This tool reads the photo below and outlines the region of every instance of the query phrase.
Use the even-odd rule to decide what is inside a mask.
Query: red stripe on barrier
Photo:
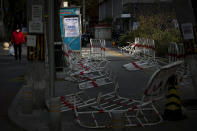
[[[78,74],[82,75],[84,74],[84,71],[83,71]]]
[[[104,113],[104,110],[99,110],[99,113]]]
[[[64,51],[64,55],[67,57],[69,57],[69,54],[65,52]]]
[[[125,104],[123,106],[125,107],[129,105]]]
[[[134,48],[137,47],[141,47],[150,49],[154,50],[156,49],[152,46],[145,45],[139,44],[134,44]]]
[[[179,58],[184,58],[186,56],[184,54],[176,55],[178,54],[168,53],[168,56]]]
[[[105,51],[105,48],[103,47],[101,47],[101,50]]]
[[[148,94],[148,90],[147,89],[144,91],[144,95],[147,95]]]
[[[68,50],[68,53],[72,53],[72,50]]]
[[[65,99],[64,95],[63,97],[62,95],[60,98],[61,101],[64,101]]]
[[[131,62],[135,67],[141,70],[143,70],[143,68],[139,66],[134,62]]]
[[[92,80],[91,83],[94,87],[98,87],[98,83],[97,85],[96,80]]]
[[[129,109],[129,112],[133,112],[136,108],[137,110],[137,106],[133,106],[133,107]]]

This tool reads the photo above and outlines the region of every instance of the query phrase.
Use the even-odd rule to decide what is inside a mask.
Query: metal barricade
[[[143,96],[142,96],[141,100],[137,100],[128,98],[126,98],[119,96],[118,90],[119,86],[118,87],[117,81],[114,88],[114,92],[109,93],[104,95],[101,94],[103,93],[99,93],[97,97],[97,106],[89,106],[82,108],[78,108],[78,105],[76,103],[76,98],[74,101],[74,109],[77,122],[80,126],[88,128],[114,128],[113,125],[115,123],[109,123],[112,121],[113,117],[112,113],[115,111],[119,111],[121,112],[123,116],[120,116],[120,120],[119,124],[121,128],[125,126],[143,126],[141,127],[155,125],[161,123],[163,120],[162,116],[160,113],[159,109],[157,107],[159,102],[160,102],[165,99],[165,98],[167,91],[167,87],[166,85],[170,77],[175,74],[176,70],[180,67],[183,62],[184,61],[177,61],[164,66],[156,71],[155,72],[150,78],[144,90]],[[101,119],[104,118],[106,119]]]
[[[105,58],[105,53],[106,47],[105,40],[97,39],[90,39],[90,57],[91,59],[95,59],[99,60]]]
[[[155,45],[154,40],[150,39],[140,38],[135,38],[134,52],[132,53],[134,57],[140,60],[138,61],[132,62],[124,65],[122,66],[128,70],[143,70],[145,68],[149,68],[155,66],[159,66],[155,58]]]

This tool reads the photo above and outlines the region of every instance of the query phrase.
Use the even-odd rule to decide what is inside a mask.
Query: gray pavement
[[[111,62],[110,64],[111,68],[118,76],[118,80],[120,87],[120,95],[125,97],[136,98],[140,98],[142,94],[144,88],[149,78],[156,69],[154,68],[149,69],[142,71],[127,71],[121,67],[122,65],[128,63],[133,59],[125,55],[120,54],[118,49],[111,48],[107,51],[107,55]],[[147,130],[154,131],[165,131],[167,130],[172,131],[176,130],[183,131],[189,130],[191,131],[195,131],[197,128],[196,124],[197,116],[196,100],[197,98],[194,94],[192,88],[192,84],[187,87],[180,87],[180,96],[184,106],[183,112],[186,114],[187,118],[183,120],[177,121],[165,121],[159,125],[146,127],[145,128],[139,127],[131,127],[124,129],[127,131],[133,130],[138,131],[143,131]],[[23,129],[31,131],[48,131],[49,121],[49,113],[47,109],[39,110],[34,110],[31,115],[25,115],[21,113],[22,84],[19,84],[17,88],[18,88],[18,92],[15,97],[12,98],[12,102],[9,106],[8,113],[9,119],[19,127],[21,127],[17,129]],[[101,130],[105,131],[113,129],[88,129],[78,126],[74,119],[74,115],[71,110],[70,112],[65,112],[61,114],[62,122],[62,131],[74,131]],[[69,83],[61,80],[57,80],[55,84],[56,94],[54,95],[59,96],[64,95],[70,92],[75,91],[76,83]],[[19,69],[12,68],[13,72],[14,71]],[[48,92],[46,88],[46,97]],[[13,128],[9,131],[14,131]],[[4,66],[3,68],[8,68]],[[2,92],[1,96],[4,94]],[[7,86],[7,82],[5,85]]]
[[[10,120],[8,113],[8,110],[12,102],[15,98],[15,97],[20,90],[23,84],[23,81],[19,78],[23,76],[26,70],[25,65],[25,56],[23,55],[22,59],[22,63],[18,63],[20,62],[14,60],[14,56],[10,56],[9,53],[9,51],[3,49],[0,42],[0,45],[0,87],[0,110],[0,131],[21,131],[21,127],[20,127],[11,121]]]

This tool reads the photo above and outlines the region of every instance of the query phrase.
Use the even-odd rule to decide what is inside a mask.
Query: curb
[[[8,109],[8,117],[10,121],[18,127],[22,129],[20,130],[24,130],[24,131],[29,129],[25,129],[20,122],[16,122],[18,121],[14,119],[15,117],[14,116],[14,112],[18,111],[16,110],[15,110],[17,106],[17,104],[19,100],[23,90],[23,88],[21,88],[13,100]]]

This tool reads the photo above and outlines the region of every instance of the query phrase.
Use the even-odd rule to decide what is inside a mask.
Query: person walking
[[[14,49],[15,59],[18,60],[18,57],[20,61],[21,59],[22,45],[23,44],[25,44],[25,38],[22,32],[21,33],[21,29],[19,25],[18,24],[15,31],[13,31],[11,39],[11,43],[14,47]]]

